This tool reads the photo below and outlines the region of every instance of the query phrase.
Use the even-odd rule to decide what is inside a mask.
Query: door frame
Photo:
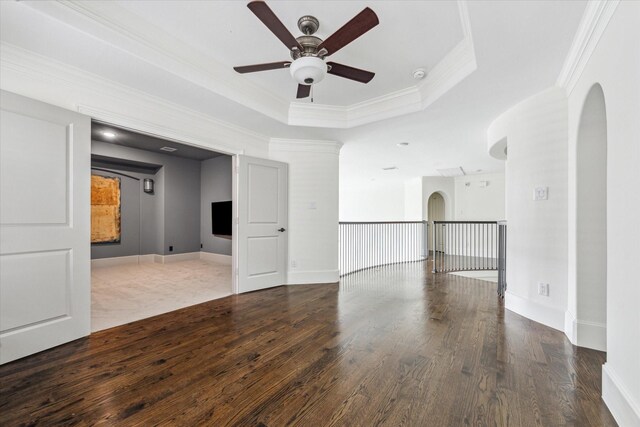
[[[186,145],[188,145],[207,150],[215,151],[232,157],[232,195],[233,217],[233,231],[236,238],[232,238],[232,294],[238,294],[238,240],[237,238],[239,229],[237,205],[238,197],[238,155],[246,154],[244,149],[236,150],[231,147],[217,145],[206,141],[188,136],[178,129],[172,130],[157,126],[132,118],[113,114],[109,112],[97,110],[89,107],[79,106],[77,112],[89,116],[91,119],[123,128],[139,133]]]

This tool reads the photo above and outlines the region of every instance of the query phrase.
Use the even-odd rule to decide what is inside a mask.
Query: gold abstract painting
[[[116,177],[106,177],[95,175],[91,175],[91,243],[119,243],[121,236],[121,208],[120,179]]]

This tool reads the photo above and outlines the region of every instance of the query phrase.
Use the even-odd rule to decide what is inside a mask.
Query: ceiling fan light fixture
[[[323,80],[327,73],[327,66],[324,60],[320,58],[312,56],[307,56],[305,57],[301,57],[293,61],[290,66],[290,72],[293,78],[300,84],[307,85],[316,84]]]

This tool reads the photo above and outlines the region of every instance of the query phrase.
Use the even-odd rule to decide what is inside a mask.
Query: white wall
[[[385,182],[373,181],[368,185],[351,186],[341,185],[339,198],[340,198],[339,216],[341,221],[355,222],[368,221],[402,221],[405,217],[405,187],[402,181]]]
[[[462,176],[454,178],[455,191],[455,221],[488,221],[501,220],[505,218],[505,182],[503,173],[495,174],[482,174]],[[487,184],[486,186],[480,186],[483,182]]]
[[[339,190],[338,185],[339,151],[341,144],[327,141],[319,141],[315,142],[273,139],[270,144],[270,159],[288,163],[289,167],[289,180],[288,273],[288,284],[312,283],[329,283],[338,281],[338,218]]]
[[[418,177],[405,181],[404,186],[404,221],[421,221],[423,217],[423,212],[424,204],[422,200],[422,177]]]
[[[228,156],[219,156],[214,158],[206,160],[201,163],[201,190],[200,237],[202,245],[202,251],[219,254],[228,255],[232,255],[232,242],[230,239],[214,236],[212,230],[211,203],[215,202],[232,200],[232,157]]]
[[[445,220],[450,221],[455,219],[455,185],[454,178],[448,177],[433,177],[429,176],[422,178],[422,193],[423,215],[423,219],[427,220],[428,206],[428,198],[435,192],[440,192],[445,200]]]
[[[489,134],[497,140],[507,137],[508,155],[505,174],[506,188],[506,217],[508,221],[507,270],[507,293],[505,297],[505,307],[556,329],[564,330],[564,314],[567,302],[567,181],[568,114],[567,97],[562,89],[552,88],[523,101],[499,117],[491,126]],[[533,201],[533,191],[536,186],[548,187],[548,200]],[[537,295],[538,282],[549,283],[550,296]]]
[[[640,64],[638,42],[640,38],[640,2],[620,2],[578,80],[569,95],[569,177],[570,269],[569,310],[575,310],[577,285],[575,272],[576,258],[576,162],[577,136],[582,106],[589,90],[596,82],[602,86],[606,105],[608,158],[607,177],[607,361],[603,371],[603,398],[620,426],[640,426],[640,288],[637,277],[637,264],[640,257],[640,227],[636,226],[640,213],[639,183],[636,171],[640,162]]]

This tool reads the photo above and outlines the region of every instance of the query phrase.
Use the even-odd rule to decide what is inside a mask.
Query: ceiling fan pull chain
[[[311,98],[311,103],[315,102],[314,101],[313,94],[314,86],[312,83],[311,88],[311,95],[310,100]]]

